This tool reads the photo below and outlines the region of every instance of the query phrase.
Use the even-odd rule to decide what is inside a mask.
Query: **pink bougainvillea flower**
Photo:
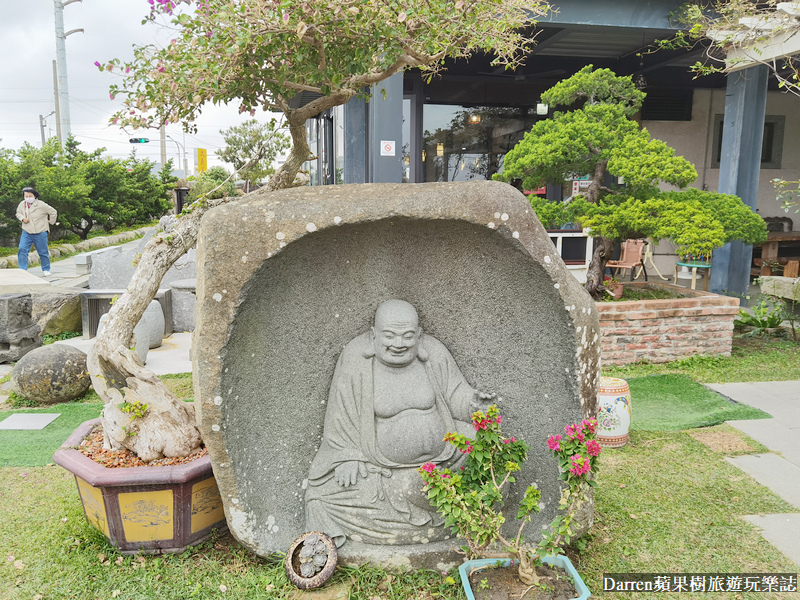
[[[569,426],[565,426],[565,432],[567,436],[571,439],[575,439],[576,432],[575,427],[574,425],[567,425]]]
[[[591,468],[589,459],[579,454],[577,454],[570,457],[570,461],[571,465],[569,470],[572,474],[576,476],[580,476],[584,474],[589,472]]]
[[[594,419],[588,420],[584,419],[582,422],[582,425],[584,429],[591,433],[595,433],[596,429],[596,420]]]
[[[96,66],[99,68],[103,67],[102,66],[100,62],[99,61],[95,61],[94,64]]]
[[[549,437],[547,443],[550,450],[555,451],[560,451],[560,441],[562,437],[560,434],[554,436],[552,435]]]
[[[496,423],[499,424],[501,424],[502,418],[499,414],[496,419]]]
[[[601,451],[601,448],[598,442],[594,440],[589,440],[586,444],[588,454],[595,457],[599,455]]]
[[[512,441],[509,439],[504,439],[503,442],[504,444],[508,444]]]
[[[435,468],[435,464],[431,462],[427,462],[420,468],[423,470],[429,473],[433,472]]]

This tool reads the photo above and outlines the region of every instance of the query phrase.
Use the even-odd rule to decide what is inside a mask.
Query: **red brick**
[[[699,307],[697,308],[687,308],[685,311],[685,316],[688,317],[704,315],[711,315],[715,309],[711,307]]]
[[[720,307],[713,309],[712,315],[739,315],[739,307]]]
[[[643,343],[655,342],[661,340],[663,336],[657,335],[644,335],[639,337],[639,341]]]
[[[646,310],[640,311],[633,311],[628,313],[628,320],[636,320],[653,319],[657,318],[658,314],[654,311]]]
[[[673,308],[687,308],[696,307],[700,305],[700,299],[681,298],[673,300]]]
[[[605,313],[601,315],[601,321],[622,321],[626,320],[626,314],[622,313]]]
[[[658,318],[668,318],[683,317],[685,309],[679,308],[668,308],[670,309],[658,310]]]
[[[625,349],[628,350],[642,350],[647,348],[647,344],[635,343],[629,343],[631,344],[626,344]]]

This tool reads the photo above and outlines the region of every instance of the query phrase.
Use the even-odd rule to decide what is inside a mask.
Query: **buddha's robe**
[[[425,443],[429,448],[433,429],[438,439],[435,452],[441,446],[440,452],[414,464],[404,464],[387,457],[377,436],[376,404],[386,405],[387,398],[374,398],[376,370],[384,368],[375,358],[368,332],[351,341],[343,350],[336,365],[330,389],[321,444],[310,468],[306,493],[306,529],[327,532],[340,547],[346,539],[373,544],[411,544],[447,538],[450,532],[441,527],[443,519],[430,504],[425,493],[418,467],[428,460],[444,467],[457,468],[464,457],[455,447],[442,440],[444,432],[458,432],[474,436],[470,421],[470,408],[476,392],[466,381],[450,353],[443,344],[431,336],[423,335],[414,367],[421,366],[427,380],[422,382],[426,394],[432,389],[435,399],[430,410],[413,412],[411,418],[426,423],[403,432],[408,444]],[[334,478],[335,467],[349,461],[358,461],[365,466],[366,477],[359,476],[354,486],[342,487]],[[393,443],[397,441],[397,431],[392,431]],[[413,451],[396,454],[416,455]]]

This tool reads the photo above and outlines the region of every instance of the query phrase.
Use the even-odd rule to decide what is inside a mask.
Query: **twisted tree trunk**
[[[193,406],[177,399],[152,371],[143,366],[135,350],[134,328],[156,294],[163,277],[173,264],[196,244],[201,219],[207,210],[231,200],[226,198],[212,200],[198,199],[175,219],[174,227],[160,232],[145,246],[127,290],[111,307],[103,330],[97,337],[87,359],[87,364],[94,388],[105,404],[102,417],[106,448],[131,450],[146,462],[163,457],[186,456],[200,447],[202,440],[196,426]],[[289,122],[293,143],[288,159],[268,182],[267,189],[275,190],[292,186],[303,163],[309,159],[310,151],[306,141],[303,117]]]

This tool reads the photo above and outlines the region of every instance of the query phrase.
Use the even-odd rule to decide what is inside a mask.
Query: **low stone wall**
[[[658,300],[612,302],[597,302],[601,331],[601,356],[603,365],[621,365],[639,361],[666,362],[697,354],[730,356],[733,334],[733,322],[739,313],[739,299],[701,291],[695,291],[670,284],[635,282],[625,286],[652,287],[670,290],[683,295],[679,298]]]

